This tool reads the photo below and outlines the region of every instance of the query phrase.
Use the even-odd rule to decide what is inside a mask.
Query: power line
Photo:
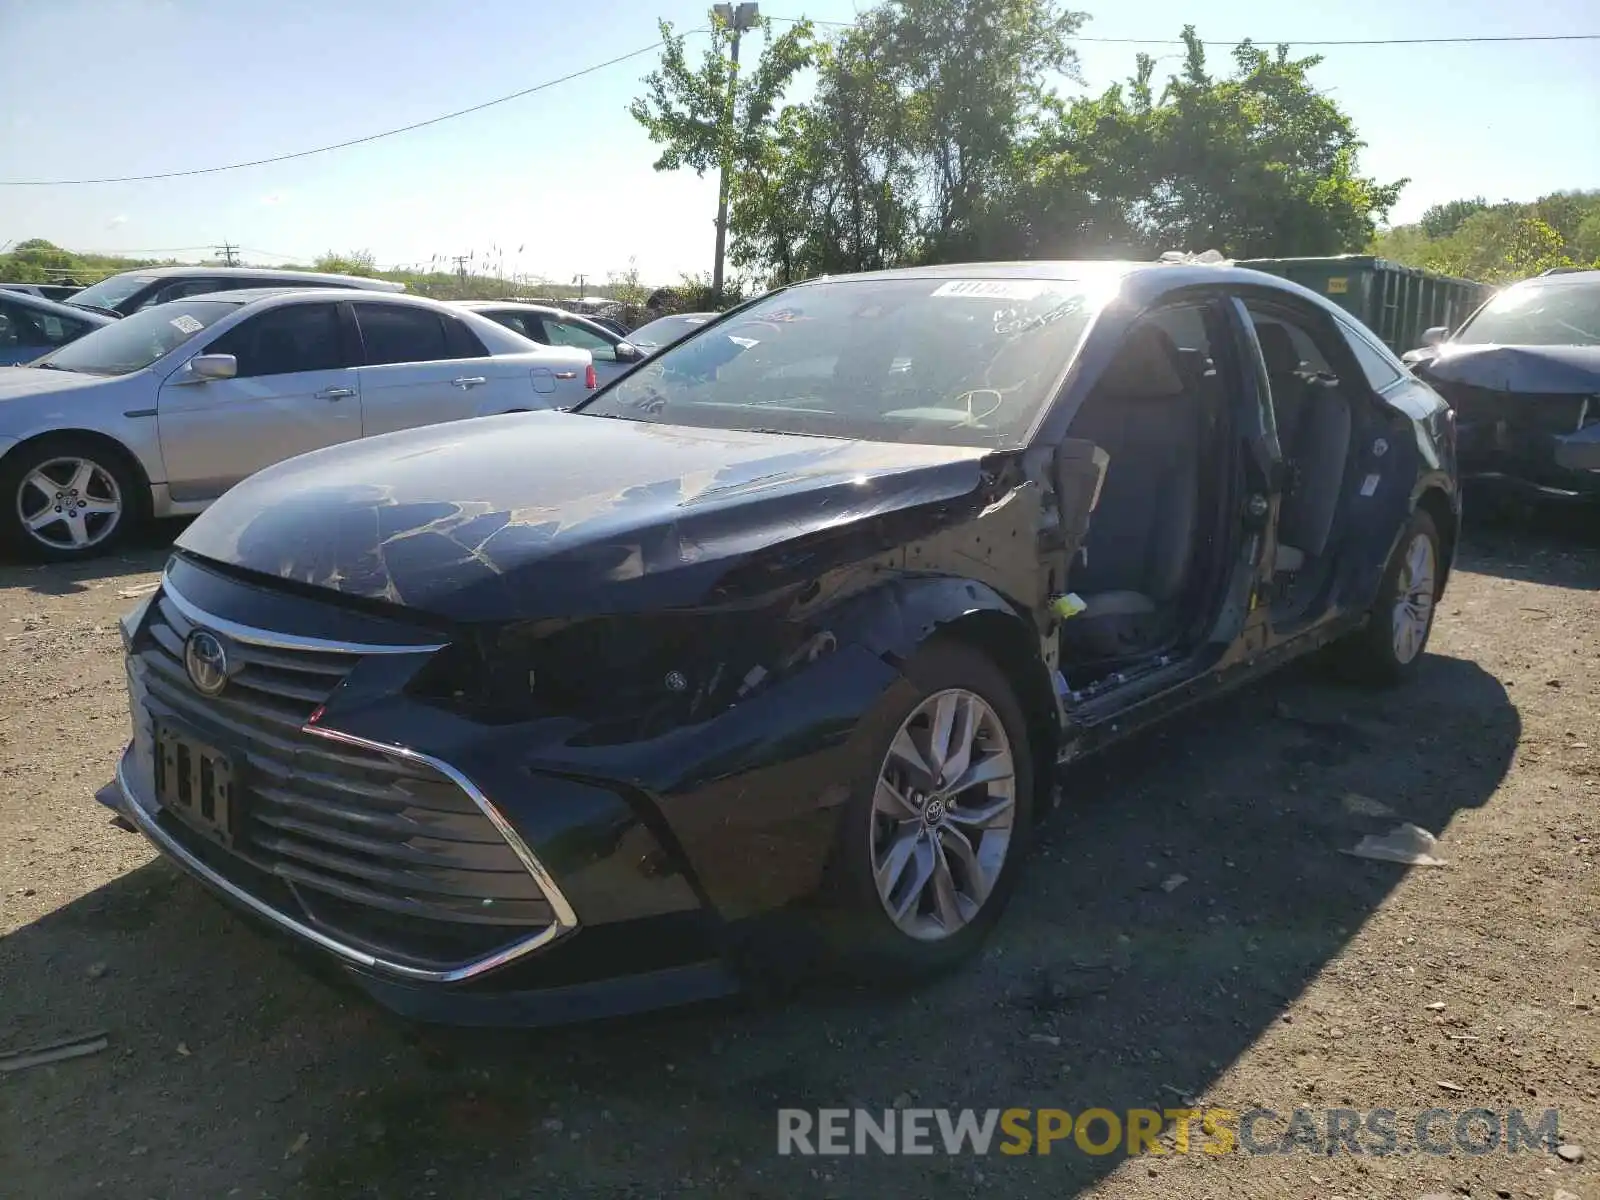
[[[365,144],[446,122],[516,100],[597,72],[662,48],[665,42],[658,42],[512,93],[411,124],[323,146],[258,159],[201,168],[129,176],[48,180],[0,180],[0,187],[80,186],[151,181],[207,175],[295,160]],[[1285,44],[1306,47],[1332,47],[1575,42],[1600,40],[1600,33],[1574,34],[1449,36],[1439,37],[1364,39],[1249,39],[1259,45]],[[1068,38],[1072,42],[1133,45],[1183,45],[1182,39],[1085,36]],[[835,28],[853,28],[855,23],[813,19],[811,24]],[[1201,45],[1234,47],[1242,40],[1202,40]],[[809,18],[773,16],[772,20],[793,24]],[[682,37],[709,32],[704,29],[691,29]]]
[[[1319,47],[1543,42],[1600,41],[1600,33],[1578,34],[1450,36],[1436,37],[1357,39],[1247,39],[1258,45],[1285,44],[1299,46]],[[1074,35],[1065,40],[1073,42],[1140,45],[1184,45],[1180,38],[1145,38]],[[837,28],[854,28],[858,23],[826,20],[773,16],[771,20],[793,24],[807,19],[813,25]],[[1234,47],[1246,39],[1230,40],[1202,40],[1200,44],[1207,46]]]
[[[0,186],[20,187],[71,186],[151,181],[212,174],[299,159],[372,142],[445,122],[534,94],[635,58],[661,48],[666,43],[658,42],[545,82],[465,108],[396,128],[320,147],[252,160],[209,167],[131,176],[57,180],[0,180]],[[684,36],[706,32],[702,29],[685,31]]]

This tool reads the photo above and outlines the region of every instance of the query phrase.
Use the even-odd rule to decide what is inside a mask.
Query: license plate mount
[[[224,847],[233,848],[239,825],[239,798],[238,775],[231,757],[181,729],[159,721],[156,726],[155,769],[156,797],[160,806],[189,828]]]

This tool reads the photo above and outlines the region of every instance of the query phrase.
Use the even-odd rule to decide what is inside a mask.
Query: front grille
[[[184,642],[196,626],[165,593],[156,601],[134,654],[143,669],[144,701],[152,716],[167,721],[233,757],[237,765],[235,829],[227,851],[167,813],[161,816],[163,830],[232,881],[275,904],[288,896],[308,922],[372,954],[428,969],[459,966],[545,930],[556,921],[552,906],[530,870],[470,794],[427,762],[305,733],[302,726],[361,660],[358,653],[278,647],[229,637],[230,680],[220,696],[205,697],[190,684],[184,664]],[[261,894],[262,874],[272,877],[277,898]]]

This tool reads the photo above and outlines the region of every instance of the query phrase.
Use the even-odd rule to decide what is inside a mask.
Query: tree
[[[876,19],[861,25],[862,56],[869,68],[879,65],[897,92],[899,132],[915,173],[921,258],[935,261],[972,256],[1007,222],[1021,148],[1043,114],[1051,80],[1060,76],[1081,83],[1076,56],[1066,41],[1085,21],[1085,14],[1063,10],[1055,0],[887,0],[876,12]]]
[[[1424,213],[1418,223],[1422,232],[1426,237],[1435,239],[1447,237],[1454,233],[1468,217],[1489,207],[1482,195],[1469,199],[1460,199],[1430,206]]]
[[[1158,90],[1151,57],[1139,55],[1132,78],[1094,97],[1060,98],[1050,85],[1078,70],[1068,42],[1085,18],[1052,0],[881,0],[848,28],[808,51],[816,68],[815,92],[804,104],[780,104],[787,75],[769,74],[759,135],[742,136],[732,190],[732,259],[745,269],[779,283],[823,272],[873,269],[907,263],[1014,257],[1147,257],[1168,249],[1216,249],[1237,257],[1338,253],[1364,247],[1403,187],[1360,174],[1361,142],[1348,116],[1309,81],[1319,58],[1291,58],[1285,45],[1270,52],[1245,41],[1234,50],[1228,76],[1214,76],[1193,27],[1184,29],[1184,66]],[[698,76],[689,71],[678,42],[634,113],[667,148],[657,167],[710,166],[717,146],[712,103],[725,83],[714,52]]]
[[[903,105],[893,82],[877,65],[878,33],[869,14],[858,28],[840,36],[817,52],[818,82],[810,105],[786,107],[762,156],[740,175],[733,196],[734,261],[746,267],[770,269],[777,283],[827,272],[867,270],[895,265],[911,257],[916,241],[915,168],[905,137]]]
[[[1392,207],[1405,181],[1382,185],[1357,173],[1360,142],[1347,115],[1310,85],[1308,74],[1321,58],[1290,59],[1287,45],[1270,54],[1246,40],[1233,51],[1234,74],[1220,81],[1208,72],[1204,47],[1191,26],[1184,28],[1185,66],[1148,110],[1149,201],[1130,196],[1147,249],[1216,250],[1237,257],[1333,253],[1363,245],[1373,234],[1376,219]],[[1135,84],[1135,93],[1148,88],[1148,74]]]
[[[778,104],[793,77],[814,60],[813,28],[808,21],[800,20],[774,39],[771,20],[756,23],[764,45],[753,64],[741,65],[736,75],[731,56],[733,32],[716,12],[711,13],[711,42],[697,68],[689,64],[684,35],[675,34],[670,22],[659,23],[664,47],[658,68],[645,77],[646,94],[634,100],[628,111],[662,150],[653,167],[658,171],[690,169],[701,175],[714,168],[725,169],[730,177],[730,230],[742,220],[732,211],[739,188],[731,181],[754,173],[770,160],[770,147],[778,126]],[[748,213],[741,215],[746,228],[759,219]]]
[[[1589,265],[1600,267],[1600,191],[1555,192],[1526,203],[1508,201],[1486,206],[1480,197],[1431,207],[1417,223],[1385,230],[1371,243],[1374,252],[1404,264],[1492,283],[1507,282],[1533,275],[1554,266]],[[1456,213],[1464,214],[1460,220],[1450,224]]]

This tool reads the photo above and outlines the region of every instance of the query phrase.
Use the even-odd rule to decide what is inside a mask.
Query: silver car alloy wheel
[[[871,841],[872,866],[879,897],[889,917],[904,934],[921,941],[938,941],[953,935],[975,919],[999,878],[1011,840],[1016,811],[1015,774],[1012,747],[998,714],[982,697],[964,689],[946,689],[926,697],[901,724],[880,768],[874,796]]]
[[[1427,534],[1418,533],[1412,539],[1406,550],[1397,579],[1392,619],[1393,649],[1397,662],[1407,665],[1420,653],[1429,631],[1435,598],[1436,554],[1433,541]]]
[[[25,532],[41,545],[54,550],[83,550],[101,543],[113,533],[123,517],[124,501],[117,481],[106,468],[91,460],[72,455],[43,461],[22,478],[15,500],[17,515]]]

